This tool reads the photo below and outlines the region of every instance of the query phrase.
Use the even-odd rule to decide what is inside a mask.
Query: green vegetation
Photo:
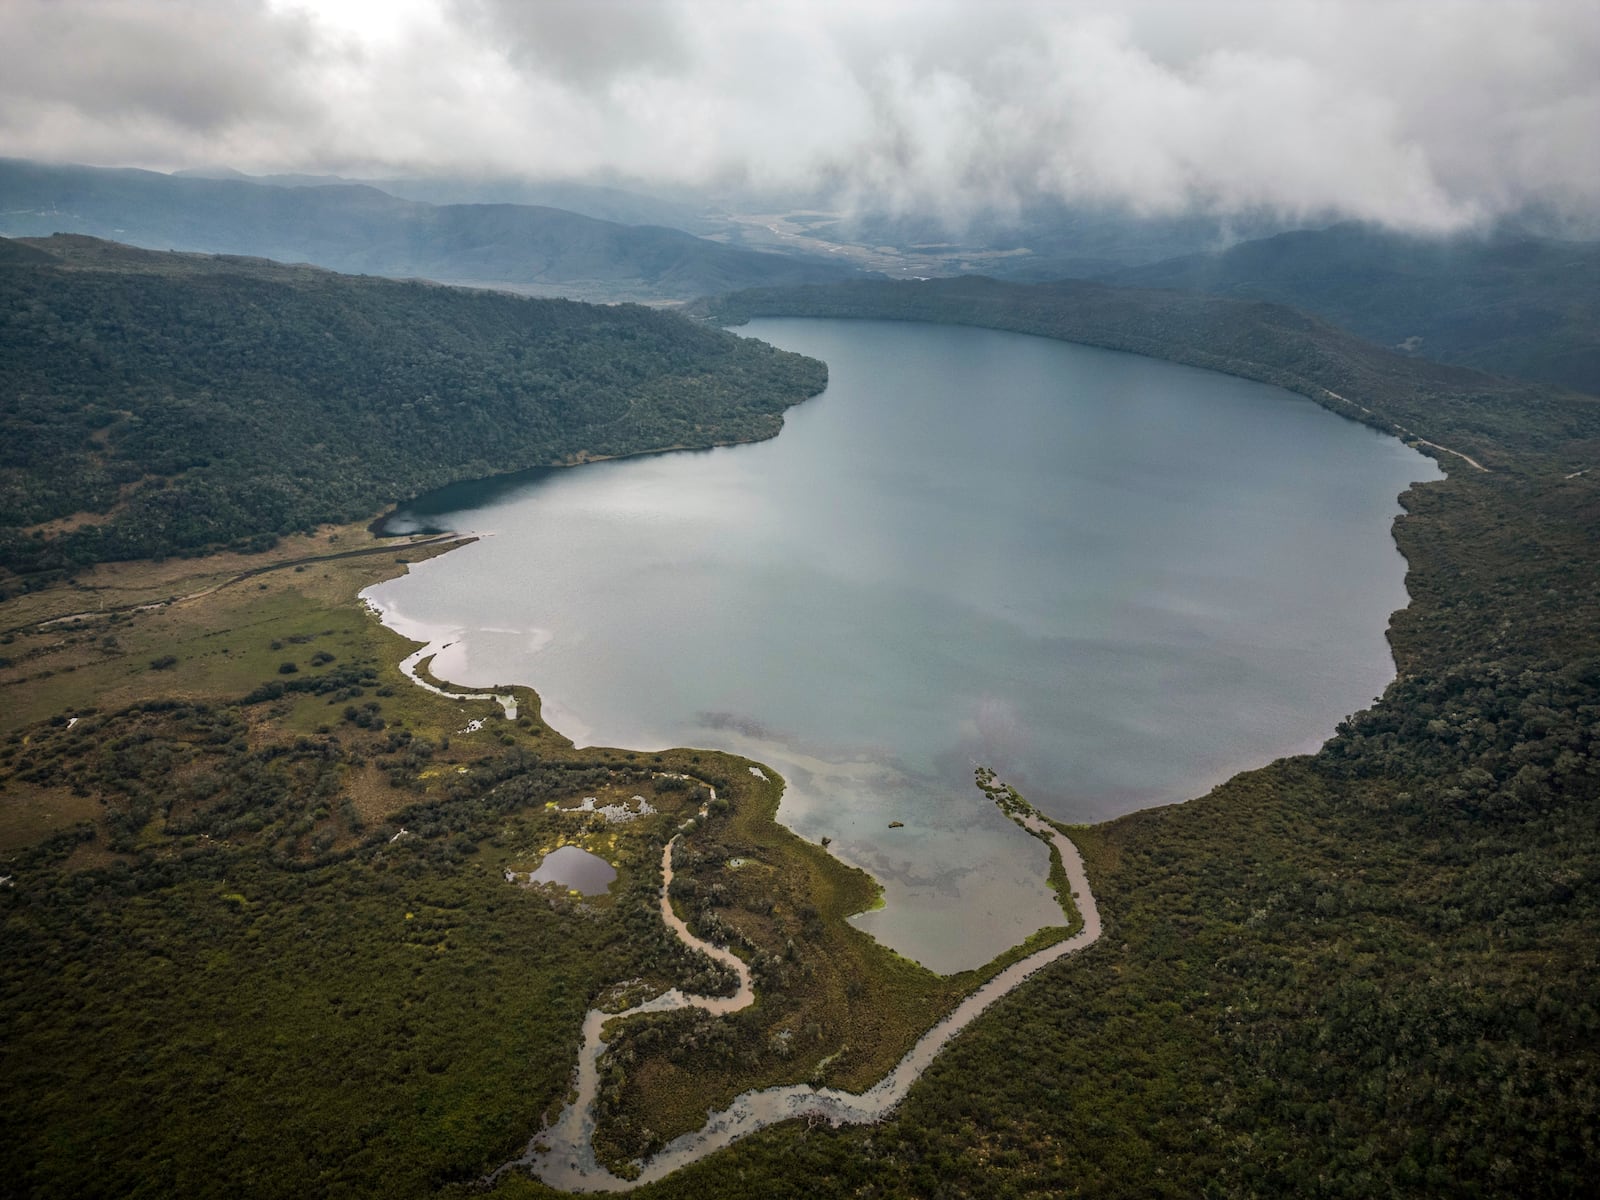
[[[1110,273],[1104,278],[1127,286],[1180,288],[1286,304],[1311,312],[1378,343],[1404,347],[1429,358],[1533,379],[1600,395],[1600,243],[1557,241],[1503,233],[1490,237],[1417,238],[1351,223],[1316,231],[1302,230],[1242,243],[1219,253],[1193,255]]]
[[[97,561],[199,552],[215,547],[263,548],[279,535],[370,515],[386,503],[447,482],[537,465],[773,436],[785,408],[825,386],[823,365],[637,306],[601,307],[339,275],[257,261],[151,253],[77,236],[7,247],[0,268],[0,569],[42,578]]]
[[[713,1017],[694,1009],[637,1019],[614,1031],[603,1062],[597,1153],[617,1166],[652,1152],[674,1136],[699,1127],[708,1108],[721,1107],[747,1089],[807,1080],[860,1088],[878,1079],[965,989],[887,950],[844,920],[871,905],[878,893],[875,882],[775,823],[782,781],[771,777],[743,784],[746,799],[721,816],[713,807],[708,823],[675,850],[672,894],[675,906],[697,936],[733,948],[750,962],[758,1004],[730,1016]]]
[[[70,586],[39,590],[13,598],[2,608],[4,659],[0,664],[0,733],[8,733],[57,715],[133,705],[151,696],[220,699],[244,696],[268,680],[298,696],[313,688],[331,664],[340,667],[407,652],[403,640],[376,641],[368,618],[351,607],[351,596],[378,572],[391,571],[397,562],[417,561],[462,542],[456,537],[379,544],[359,526],[313,538],[296,535],[259,554],[226,554],[161,562],[103,564],[80,573]],[[324,716],[305,708],[294,712],[295,732],[313,732]],[[276,674],[283,661],[293,661],[302,673],[292,680]],[[404,685],[391,706],[415,688],[399,677],[388,686]],[[363,549],[332,550],[359,540]]]
[[[862,1092],[880,1080],[951,1007],[1012,961],[1065,937],[1081,923],[1045,929],[978,969],[941,977],[885,949],[844,919],[873,905],[879,893],[873,880],[776,824],[782,782],[774,777],[755,784],[723,820],[713,804],[710,824],[677,848],[672,898],[696,936],[734,948],[751,963],[758,1004],[730,1016],[712,1017],[693,1009],[636,1019],[611,1033],[602,1067],[596,1152],[614,1171],[652,1153],[676,1135],[700,1128],[709,1109],[722,1109],[744,1091],[798,1082]],[[1068,913],[1074,912],[1058,853],[1053,850],[1052,880]],[[1027,805],[1010,791],[1010,807],[994,796],[1008,813],[1027,811]]]
[[[250,705],[155,704],[29,735],[10,763],[21,785],[91,789],[106,805],[101,820],[41,844],[20,860],[5,902],[5,1079],[27,1101],[11,1109],[5,1158],[10,1185],[33,1194],[367,1193],[375,1187],[410,1195],[481,1170],[516,1150],[565,1091],[575,1031],[597,988],[616,978],[715,988],[720,976],[647,920],[665,815],[627,841],[599,846],[624,872],[612,895],[591,900],[506,884],[499,871],[523,847],[560,842],[576,822],[544,804],[615,786],[650,791],[648,769],[617,756],[549,761],[519,749],[442,771],[442,786],[429,784],[429,765],[459,762],[407,729],[368,737],[351,722],[329,734],[250,746],[260,729]],[[396,797],[388,817],[367,824],[348,787],[367,767],[385,776]],[[71,870],[70,853],[80,839],[102,840],[113,860],[98,869]],[[103,1139],[111,1129],[139,1133],[111,1148]]]

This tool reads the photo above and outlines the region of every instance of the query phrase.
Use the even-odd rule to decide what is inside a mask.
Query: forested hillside
[[[195,552],[368,515],[391,501],[449,481],[533,466],[679,446],[702,446],[772,436],[785,408],[825,386],[823,364],[639,306],[606,307],[347,276],[259,261],[147,252],[78,236],[0,244],[0,567],[30,576],[102,560]]]
[[[1418,238],[1348,223],[1323,230],[1302,230],[1246,242],[1221,252],[1193,255],[1107,274],[1107,281],[1136,287],[1181,288],[1237,298],[1267,300],[1309,311],[1367,338],[1423,356],[1600,394],[1600,243],[1559,241],[1504,233],[1489,237]]]

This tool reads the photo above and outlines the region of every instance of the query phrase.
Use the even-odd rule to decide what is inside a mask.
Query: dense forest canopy
[[[695,447],[772,436],[785,408],[825,386],[823,365],[641,306],[606,307],[364,278],[252,260],[147,252],[78,236],[0,244],[0,566],[18,574],[68,569],[96,561],[192,552],[368,515],[386,503],[449,481],[534,466],[680,446]]]
[[[1184,288],[1243,299],[1267,300],[1312,312],[1363,337],[1431,359],[1496,371],[1600,395],[1600,242],[1533,237],[1508,228],[1489,236],[1471,234],[1448,238],[1418,238],[1357,224],[1343,224],[1320,230],[1298,230],[1242,243],[1220,252],[1196,254],[1103,274],[1109,282],[1144,288]]]

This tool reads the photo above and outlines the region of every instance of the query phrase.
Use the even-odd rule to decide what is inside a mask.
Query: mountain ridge
[[[305,261],[345,273],[412,277],[592,300],[678,300],[747,286],[832,281],[856,274],[836,264],[725,246],[667,226],[623,225],[556,208],[510,204],[432,204],[398,198],[366,183],[287,187],[242,180],[169,175],[132,168],[60,166],[0,158],[0,236],[19,237],[80,233],[148,248],[255,256],[290,262]]]
[[[1096,275],[1097,280],[1124,286],[1168,288],[1286,304],[1318,315],[1360,336],[1414,355],[1600,394],[1600,242],[1569,242],[1506,231],[1485,236],[1425,239],[1394,234],[1354,222],[1322,229],[1284,232],[1215,252],[1189,255]]]

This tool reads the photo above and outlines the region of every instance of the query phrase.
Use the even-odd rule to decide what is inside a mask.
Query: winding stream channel
[[[592,1008],[586,1016],[577,1068],[577,1094],[552,1123],[533,1137],[523,1155],[499,1167],[486,1182],[520,1168],[553,1187],[576,1192],[621,1192],[659,1179],[767,1126],[799,1117],[826,1121],[834,1126],[877,1122],[897,1107],[944,1046],[1000,998],[1013,991],[1044,966],[1090,946],[1101,936],[1101,919],[1078,850],[1072,841],[1032,809],[1020,806],[1009,814],[1019,826],[1053,845],[1059,853],[1082,925],[1078,932],[1024,958],[999,972],[924,1034],[885,1077],[861,1094],[797,1084],[745,1092],[722,1111],[711,1112],[701,1129],[679,1136],[642,1164],[640,1174],[632,1181],[615,1175],[596,1160],[593,1145],[600,1059],[607,1047],[604,1037],[606,1025],[639,1015],[693,1007],[717,1015],[733,1013],[755,1003],[749,967],[731,951],[696,938],[674,911],[668,894],[673,878],[672,855],[681,834],[674,836],[664,847],[659,902],[662,919],[685,945],[736,971],[740,985],[730,997],[701,996],[671,989],[641,1004],[615,1014]]]

